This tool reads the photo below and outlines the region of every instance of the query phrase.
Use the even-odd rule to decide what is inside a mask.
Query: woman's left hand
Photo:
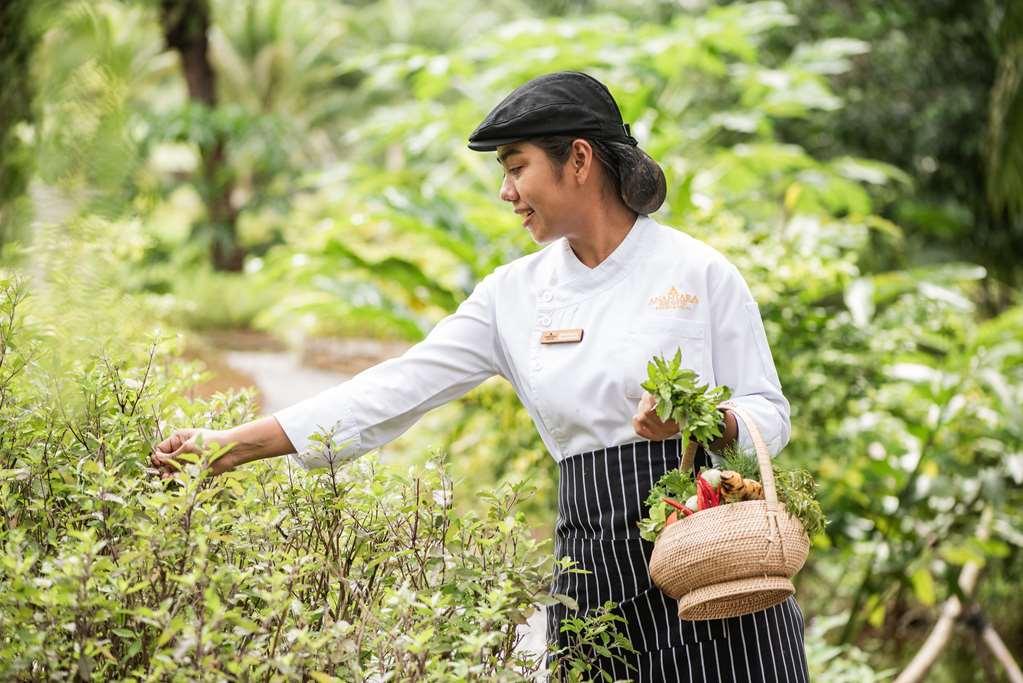
[[[679,434],[681,427],[675,420],[662,421],[655,412],[656,400],[654,396],[648,392],[645,392],[637,406],[636,413],[633,418],[633,424],[636,434],[643,438],[653,441],[663,441]]]

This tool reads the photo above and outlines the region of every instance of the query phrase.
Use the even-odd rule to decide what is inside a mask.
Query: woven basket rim
[[[772,506],[774,506],[773,514],[777,515],[779,524],[797,527],[809,538],[800,520],[785,509],[783,505],[764,500],[751,500],[723,504],[681,518],[664,528],[655,540],[655,544],[672,542],[675,536],[698,533],[701,527],[711,524],[718,526],[724,523],[729,524],[744,523],[752,517],[759,516],[766,517],[772,513]]]

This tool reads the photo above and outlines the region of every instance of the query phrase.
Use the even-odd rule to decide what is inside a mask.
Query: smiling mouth
[[[527,210],[523,215],[523,225],[527,225],[525,224],[531,219],[534,214],[534,210]]]

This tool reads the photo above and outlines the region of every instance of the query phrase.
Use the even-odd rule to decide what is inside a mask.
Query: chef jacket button
[[[542,369],[542,365],[539,361],[532,363],[532,368],[534,371],[538,371]]]
[[[545,303],[552,301],[553,297],[553,293],[549,290],[543,290],[540,294],[540,300]]]
[[[539,318],[539,324],[544,327],[549,327],[551,323],[551,317],[544,315]]]

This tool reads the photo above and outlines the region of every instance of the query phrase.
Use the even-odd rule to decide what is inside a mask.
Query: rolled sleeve
[[[728,263],[712,297],[712,362],[717,383],[729,386],[732,390],[732,402],[745,410],[756,423],[772,456],[777,455],[788,442],[790,434],[790,404],[783,394],[759,310],[745,281],[734,266]],[[754,446],[747,426],[738,418],[738,442],[741,448],[753,450]]]
[[[493,301],[492,275],[483,280],[453,314],[441,321],[425,339],[397,358],[386,361],[364,371],[350,380],[273,414],[298,452],[292,459],[305,468],[324,467],[334,462],[350,460],[387,443],[401,435],[429,410],[462,395],[499,371]]]

